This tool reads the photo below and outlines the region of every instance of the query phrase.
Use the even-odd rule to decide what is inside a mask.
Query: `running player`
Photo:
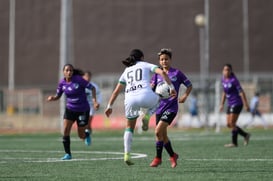
[[[250,125],[254,120],[256,115],[257,116],[261,119],[261,120],[263,124],[264,129],[267,129],[267,123],[263,116],[262,115],[259,109],[258,110],[259,104],[259,96],[260,96],[259,92],[256,92],[254,96],[254,98],[253,96],[250,102],[250,106],[251,118],[247,125],[247,126],[251,126]]]
[[[167,74],[175,88],[177,93],[182,83],[186,88],[185,93],[180,97],[177,96],[166,99],[161,99],[160,103],[156,111],[156,126],[155,130],[156,140],[156,156],[153,160],[150,165],[152,167],[156,167],[161,164],[162,160],[162,152],[164,147],[168,153],[170,157],[171,167],[175,168],[177,165],[178,154],[174,152],[169,138],[167,134],[167,128],[173,121],[177,114],[178,110],[178,103],[184,103],[189,95],[192,89],[192,84],[190,80],[179,70],[172,67],[171,68],[172,52],[170,49],[163,49],[158,53],[159,59],[159,63],[165,73]],[[153,77],[151,82],[152,86],[156,86],[156,84],[162,82],[163,78],[159,75]]]
[[[158,66],[145,62],[144,61],[144,56],[141,50],[135,49],[131,51],[130,55],[127,59],[121,62],[127,67],[124,71],[119,79],[119,82],[116,87],[111,96],[105,111],[106,116],[109,117],[112,112],[112,106],[117,97],[121,91],[125,88],[125,98],[124,102],[125,106],[125,115],[127,119],[126,128],[124,134],[124,160],[127,165],[131,165],[135,164],[131,161],[130,155],[132,142],[133,133],[135,128],[137,118],[139,117],[140,108],[144,108],[147,109],[152,108],[156,108],[160,99],[158,95],[153,92],[150,86],[150,73],[156,73],[162,76],[169,86],[170,90],[172,96],[176,96],[176,92],[171,82],[166,73],[161,70]]]
[[[98,107],[94,107],[94,101],[92,95],[92,91],[90,89],[86,89],[86,93],[88,102],[90,106],[90,111],[89,115],[88,128],[84,131],[87,132],[90,134],[90,140],[88,139],[84,140],[87,141],[84,143],[88,146],[90,146],[92,143],[92,123],[93,117],[95,113],[96,109],[97,111],[102,101],[101,91],[100,90],[98,85],[92,81],[91,82],[92,77],[92,73],[90,71],[86,71],[84,74],[83,78],[89,82],[95,87],[96,91],[96,97],[98,105]]]
[[[90,135],[84,130],[88,128],[87,127],[89,118],[89,111],[90,109],[85,92],[86,87],[87,88],[93,91],[92,92],[95,107],[99,107],[96,101],[96,91],[94,87],[87,81],[82,78],[83,72],[77,69],[74,69],[71,64],[65,64],[63,70],[64,78],[60,80],[57,90],[56,95],[49,96],[47,99],[49,101],[56,101],[61,97],[64,92],[66,96],[66,106],[64,114],[64,122],[63,139],[63,143],[65,154],[62,160],[68,160],[72,159],[71,151],[70,146],[70,134],[72,126],[75,121],[77,122],[78,130],[78,136],[82,139],[88,139]]]
[[[247,101],[246,96],[238,80],[233,72],[231,64],[226,64],[223,68],[223,73],[222,82],[223,92],[221,100],[220,109],[220,111],[224,111],[223,110],[226,98],[228,103],[227,112],[227,127],[231,129],[232,139],[232,143],[223,145],[226,147],[232,148],[233,147],[237,147],[238,145],[238,134],[244,137],[244,143],[245,147],[249,142],[250,136],[250,134],[245,132],[241,128],[236,125],[237,120],[244,105],[247,111],[249,111],[249,105]]]

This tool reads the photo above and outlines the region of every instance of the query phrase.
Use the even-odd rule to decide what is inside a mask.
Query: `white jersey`
[[[126,84],[125,92],[125,96],[127,96],[139,94],[144,92],[151,91],[150,83],[151,77],[151,73],[154,73],[154,69],[158,67],[156,65],[141,61],[139,61],[134,65],[126,68],[121,76],[119,80],[120,83],[125,84]]]
[[[92,98],[93,100],[92,94],[92,90],[88,89],[85,89],[86,94],[88,102],[90,106],[90,115],[94,115],[95,110],[94,109],[93,101]],[[97,103],[100,104],[102,103],[102,97],[101,92],[99,87],[96,83],[92,82],[90,82],[96,90],[96,95]]]
[[[251,110],[256,110],[258,107],[259,101],[259,97],[258,96],[254,96],[251,100],[250,107]]]
[[[127,118],[132,119],[136,118],[139,116],[139,112],[140,108],[149,108],[147,109],[155,108],[158,104],[159,100],[159,96],[153,92],[150,85],[151,75],[158,66],[156,65],[141,61],[139,61],[134,65],[126,68],[121,76],[119,80],[120,83],[126,85],[125,90],[125,113]]]

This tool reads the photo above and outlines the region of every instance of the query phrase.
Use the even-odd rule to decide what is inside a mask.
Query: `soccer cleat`
[[[244,139],[244,146],[247,146],[249,144],[250,136],[252,136],[248,133]]]
[[[135,164],[131,161],[131,158],[130,153],[125,153],[124,156],[124,161],[128,166],[133,165]]]
[[[150,167],[155,167],[159,166],[162,162],[161,158],[159,158],[155,157],[152,162],[151,161]]]
[[[175,153],[174,154],[171,158],[170,156],[171,167],[174,168],[177,166],[177,160],[179,157],[179,155]]]
[[[149,125],[150,115],[146,114],[145,115],[142,120],[142,129],[143,131],[147,131],[149,129]]]
[[[60,159],[65,160],[71,160],[72,158],[71,154],[66,154]]]
[[[224,147],[229,148],[234,148],[238,146],[232,143],[229,144],[225,144]]]
[[[86,138],[85,136],[85,145],[90,146],[91,144],[92,139],[91,138],[90,132],[87,128],[85,131]]]

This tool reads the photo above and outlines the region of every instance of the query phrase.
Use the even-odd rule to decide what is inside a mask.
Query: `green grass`
[[[156,168],[151,168],[149,165],[155,154],[155,147],[154,136],[152,130],[146,133],[140,134],[135,133],[132,149],[133,153],[147,154],[147,157],[133,159],[136,165],[130,166],[125,165],[122,159],[123,145],[123,131],[95,131],[93,135],[93,145],[90,147],[86,147],[83,142],[78,139],[75,133],[72,134],[72,142],[71,144],[73,159],[72,161],[59,161],[64,154],[61,141],[61,137],[59,133],[51,134],[29,134],[7,135],[0,135],[0,180],[44,180],[49,181],[54,180],[58,181],[83,180],[147,180],[184,180],[188,181],[209,180],[273,180],[273,134],[272,130],[250,130],[252,135],[250,144],[246,147],[243,146],[243,139],[239,138],[239,148],[224,148],[223,145],[230,142],[230,137],[229,132],[225,131],[218,133],[196,130],[188,131],[176,130],[174,129],[169,131],[169,136],[172,141],[174,149],[180,156],[178,162],[178,166],[174,169],[170,167],[169,159],[165,150],[163,153],[163,164]]]

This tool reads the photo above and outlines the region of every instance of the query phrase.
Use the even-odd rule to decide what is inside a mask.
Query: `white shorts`
[[[124,100],[125,106],[125,115],[127,119],[135,119],[139,116],[139,112],[141,108],[142,108],[153,110],[149,112],[154,112],[156,109],[159,103],[160,98],[157,94],[152,91],[148,91],[150,92],[147,92],[139,94],[131,94],[125,95],[125,102]]]
[[[90,106],[90,110],[89,114],[90,116],[94,116],[95,112],[95,110],[93,106]]]

